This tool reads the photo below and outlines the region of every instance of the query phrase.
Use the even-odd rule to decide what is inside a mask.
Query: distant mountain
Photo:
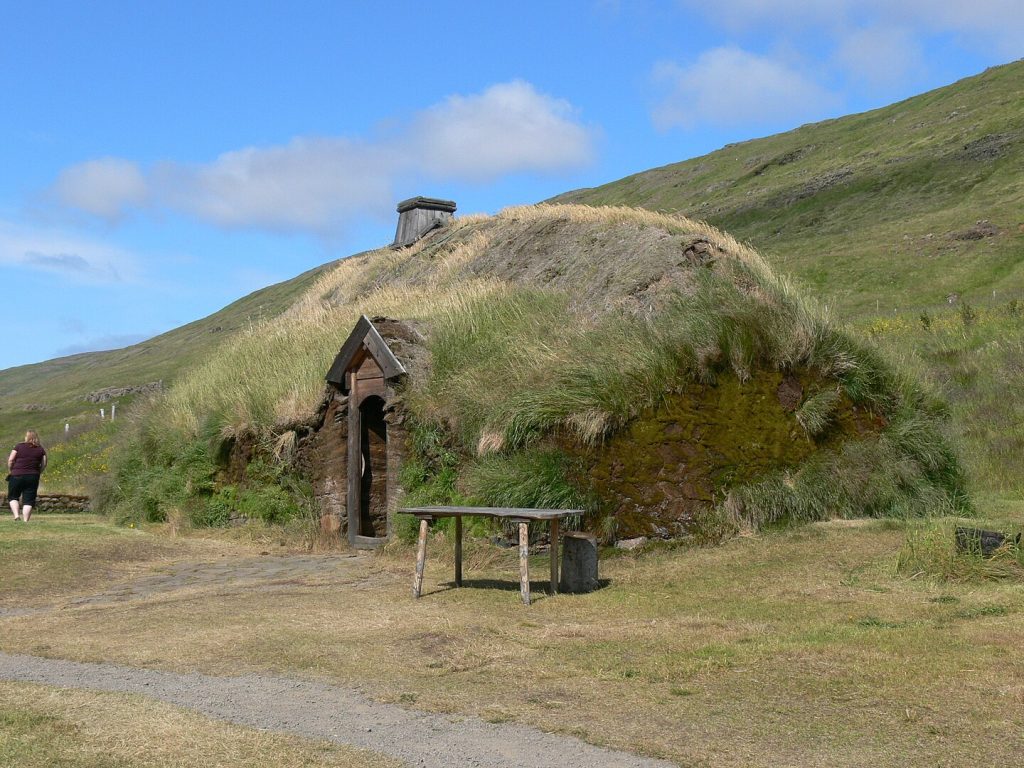
[[[598,187],[565,193],[549,201],[600,205],[628,205],[704,219],[757,248],[778,268],[795,276],[846,317],[944,302],[949,294],[960,294],[972,301],[1018,295],[1024,288],[1024,59],[878,110],[804,126],[786,133],[730,145],[708,155],[643,172]]]

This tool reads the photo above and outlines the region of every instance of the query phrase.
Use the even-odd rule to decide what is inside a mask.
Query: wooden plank
[[[421,594],[425,568],[426,550],[428,523],[428,519],[421,519],[420,524],[417,552],[416,566],[413,589],[413,594],[414,598],[419,598]]]
[[[358,408],[368,397],[375,395],[384,399],[386,395],[386,382],[383,377],[364,379],[360,378],[356,380],[359,392],[358,400],[353,401]]]
[[[348,538],[351,546],[357,546],[357,538],[363,533],[360,529],[361,477],[361,414],[357,404],[358,390],[358,383],[353,373],[349,371],[346,375],[351,393],[348,412],[347,461],[347,502]]]
[[[455,518],[455,524],[456,528],[455,537],[455,583],[457,587],[462,587],[462,581],[463,529],[462,516]]]
[[[372,356],[367,356],[355,370],[357,379],[361,380],[383,378],[384,374],[381,368],[374,360]]]
[[[528,522],[519,522],[519,548],[521,598],[524,605],[529,606],[531,602],[530,597],[530,588],[528,562],[529,547],[528,528]]]
[[[478,507],[444,506],[426,506],[422,507],[408,507],[397,510],[398,512],[434,518],[449,517],[458,517],[464,515],[472,515],[500,518],[536,520],[547,520],[556,519],[583,514],[583,510],[575,509],[542,509],[520,508]]]
[[[374,358],[382,370],[385,377],[391,379],[407,372],[375,328],[371,324],[367,332],[363,342],[367,349]]]
[[[340,349],[326,377],[327,381],[341,388],[343,392],[347,392],[347,383],[345,379],[345,375],[352,365],[354,358],[360,350],[367,331],[372,325],[366,316],[362,315],[353,330]]]
[[[550,521],[550,572],[551,594],[555,596],[558,592],[559,569],[558,567],[559,549],[559,532],[560,524],[559,519],[555,518]]]
[[[386,378],[391,379],[406,373],[404,367],[391,350],[367,317],[363,315],[338,353],[326,377],[327,381],[342,389],[344,393],[348,394],[346,374],[361,362],[360,357],[368,351],[380,366]]]

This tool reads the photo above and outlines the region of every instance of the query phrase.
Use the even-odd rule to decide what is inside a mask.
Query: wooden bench
[[[428,525],[431,520],[450,517],[455,519],[455,586],[462,586],[462,518],[466,516],[479,516],[505,519],[518,524],[520,573],[520,592],[524,605],[530,605],[530,587],[528,567],[529,542],[528,527],[531,521],[549,521],[551,542],[550,553],[550,575],[551,593],[556,595],[558,588],[558,559],[560,522],[563,518],[582,514],[582,510],[568,509],[537,509],[481,507],[433,506],[404,508],[398,511],[413,515],[420,520],[416,567],[413,590],[414,599],[421,596],[426,556],[426,545]]]

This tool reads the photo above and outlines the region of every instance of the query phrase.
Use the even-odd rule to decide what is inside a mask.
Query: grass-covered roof
[[[810,518],[838,514],[922,514],[963,505],[959,468],[934,425],[943,410],[928,394],[869,347],[837,327],[815,303],[800,296],[756,252],[706,224],[636,209],[569,206],[511,208],[494,217],[467,217],[409,249],[376,251],[348,259],[322,277],[282,316],[242,332],[176,384],[157,406],[142,432],[175,433],[173,444],[196,444],[248,433],[272,447],[292,425],[314,411],[323,394],[323,376],[360,314],[397,317],[421,331],[426,352],[411,363],[404,399],[413,426],[412,457],[403,481],[415,498],[540,506],[582,502],[603,520],[620,514],[594,473],[597,466],[609,466],[608,450],[635,451],[637,443],[621,443],[631,427],[661,419],[682,400],[699,402],[733,381],[737,394],[730,403],[711,397],[725,413],[746,409],[748,427],[764,415],[764,431],[712,420],[735,439],[692,434],[688,443],[731,445],[703,461],[702,509],[755,524],[791,515]],[[796,395],[764,397],[764,377],[787,378]],[[150,439],[155,455],[145,466],[177,466],[181,461],[157,457],[169,441]],[[618,483],[615,497],[642,498],[642,490],[623,491]],[[764,471],[724,471],[716,462]],[[658,483],[658,478],[639,478],[633,484]],[[686,451],[665,460],[678,464]]]

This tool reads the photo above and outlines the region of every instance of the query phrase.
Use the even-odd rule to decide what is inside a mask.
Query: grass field
[[[301,537],[258,525],[193,537],[171,524],[117,527],[102,518],[41,516],[25,527],[0,517],[0,651],[214,674],[264,672],[357,686],[382,700],[424,709],[521,722],[692,766],[946,766],[1015,764],[1024,743],[1024,598],[1020,552],[995,569],[973,561],[952,569],[941,563],[954,519],[826,521],[735,538],[718,547],[661,549],[632,556],[605,552],[601,571],[609,586],[589,596],[542,597],[528,610],[518,603],[515,554],[474,541],[467,548],[467,589],[450,589],[450,542],[434,537],[424,599],[410,599],[412,552],[399,544],[376,556],[341,562],[339,553],[306,554]],[[639,205],[705,218],[758,247],[780,274],[791,273],[854,331],[885,349],[885,356],[949,404],[943,436],[961,456],[980,524],[1016,532],[1024,525],[1024,417],[1024,309],[1021,78],[1022,61],[942,90],[866,114],[805,127],[561,198],[597,204]],[[174,501],[172,521],[187,517],[188,493],[212,491],[215,468],[205,451],[210,437],[256,431],[271,436],[314,408],[330,356],[360,310],[420,319],[441,307],[453,318],[473,295],[493,299],[502,280],[520,280],[518,269],[596,301],[626,296],[645,265],[630,221],[663,216],[634,212],[608,233],[587,220],[624,212],[577,213],[579,228],[557,233],[560,254],[589,254],[599,241],[612,250],[596,263],[551,264],[551,229],[542,210],[512,209],[493,226],[524,229],[486,254],[483,220],[464,220],[460,236],[419,261],[411,251],[356,257],[332,274],[308,274],[245,298],[223,312],[127,350],[64,359],[0,373],[4,402],[0,431],[13,439],[28,425],[41,430],[52,455],[47,490],[82,490],[82,477],[106,472],[121,424],[99,423],[84,395],[101,387],[176,378],[179,384],[142,434],[154,464],[136,478],[146,497]],[[0,764],[39,765],[51,754],[71,765],[197,765],[215,741],[224,745],[223,765],[260,763],[362,765],[360,756],[219,726],[190,715],[123,697],[83,694],[60,700],[47,688],[0,684]],[[472,447],[491,434],[513,443],[517,432],[495,416],[512,412],[500,396],[510,377],[468,430]],[[154,734],[196,733],[194,744],[171,750],[158,740],[124,740],[117,729],[129,707]],[[589,407],[569,423],[599,430],[613,420]],[[456,402],[450,391],[418,393],[423,404]],[[258,322],[283,311],[311,285],[316,286],[275,324]],[[209,354],[229,332],[242,330],[220,356]],[[520,376],[531,369],[512,357],[506,367]],[[178,473],[182,455],[200,469]],[[562,329],[548,353],[573,335]],[[65,443],[60,432],[66,418],[74,428]],[[583,278],[610,289],[599,296]]]
[[[883,348],[891,359],[900,359],[948,403],[950,418],[946,427],[949,439],[955,444],[965,466],[972,491],[983,496],[993,494],[1021,498],[1024,494],[1024,408],[1020,395],[1024,388],[1024,312],[1019,302],[1012,301],[973,305],[964,303],[926,311],[869,318],[858,323],[858,329]]]
[[[30,684],[0,683],[0,765],[22,768],[136,768],[246,768],[257,765],[272,765],[281,768],[310,768],[314,766],[337,768],[398,768],[398,764],[383,756],[213,721],[196,714],[140,697],[60,689]]]
[[[316,573],[285,573],[250,583],[228,579],[124,598],[124,582],[165,573],[173,562],[238,562],[270,547],[268,541],[172,539],[164,526],[126,532],[95,518],[39,518],[38,524],[0,526],[5,569],[12,574],[30,563],[61,564],[52,577],[17,581],[3,592],[0,649],[54,657],[215,674],[262,672],[355,685],[381,700],[434,711],[477,714],[492,721],[518,721],[607,745],[699,766],[913,766],[1011,764],[1024,743],[1024,664],[1018,642],[1024,627],[1024,598],[1018,582],[949,582],[898,575],[895,565],[907,533],[901,521],[830,522],[740,538],[715,548],[662,550],[636,556],[605,554],[600,568],[609,586],[587,596],[543,596],[527,609],[518,602],[515,553],[475,542],[467,552],[466,589],[451,590],[450,544],[438,537],[431,546],[424,598],[410,598],[412,551],[402,548],[354,561],[348,578],[332,578],[330,553]],[[992,499],[984,504],[992,524],[1020,527],[1024,520],[1022,504]],[[92,562],[121,560],[102,580]],[[280,542],[264,560],[288,561]],[[544,555],[538,554],[534,574],[544,574]],[[15,606],[33,606],[37,611],[16,615]],[[110,600],[81,600],[105,592]]]

